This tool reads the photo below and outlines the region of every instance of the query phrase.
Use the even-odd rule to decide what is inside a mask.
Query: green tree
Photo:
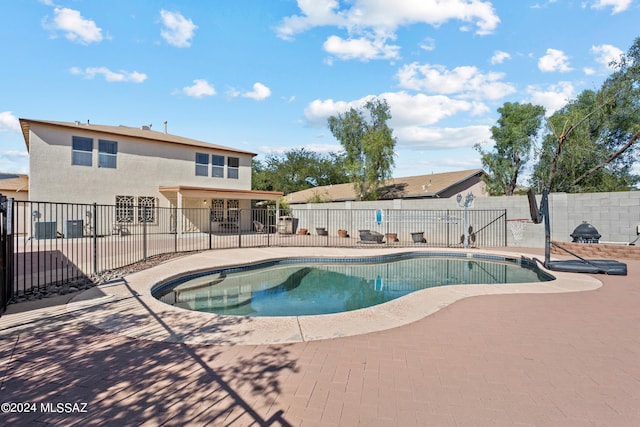
[[[518,183],[518,178],[523,168],[529,159],[534,139],[539,131],[545,111],[543,107],[531,104],[505,103],[498,111],[501,115],[496,126],[491,127],[492,138],[495,143],[494,151],[484,151],[479,143],[474,147],[481,155],[481,160],[484,168],[487,173],[485,180],[490,194],[512,196]]]
[[[351,108],[344,113],[329,117],[328,124],[330,130],[334,136],[342,145],[345,151],[345,165],[359,200],[375,200],[380,183],[384,180],[390,178],[394,162],[394,150],[396,142],[391,128],[386,123],[392,118],[386,99],[374,98],[366,102],[362,108],[358,109]]]
[[[254,190],[281,191],[286,194],[314,187],[349,182],[344,166],[344,156],[333,153],[325,155],[310,151],[304,148],[290,150],[281,155],[273,155],[267,156],[264,162],[254,159],[252,166],[252,183]]]
[[[625,56],[614,62],[615,72],[606,80],[598,91],[585,90],[577,98],[555,113],[548,120],[549,133],[544,139],[539,163],[535,166],[532,183],[536,188],[546,187],[552,191],[575,192],[618,191],[631,189],[638,181],[638,177],[632,173],[632,167],[637,158],[637,142],[640,137],[640,38],[638,38]]]

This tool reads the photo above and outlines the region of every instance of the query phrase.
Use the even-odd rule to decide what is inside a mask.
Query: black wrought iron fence
[[[137,206],[123,206],[15,201],[4,218],[9,218],[13,235],[7,235],[8,253],[3,266],[11,284],[11,292],[0,301],[7,301],[11,296],[42,292],[51,284],[62,284],[132,264],[162,254],[229,248],[288,246],[368,247],[373,245],[431,247],[480,246],[489,247],[506,245],[506,210],[468,210],[466,220],[464,210],[350,210],[293,208],[279,214],[273,209],[231,209],[221,214],[205,208],[173,208]],[[375,239],[366,239],[362,237],[374,235]]]

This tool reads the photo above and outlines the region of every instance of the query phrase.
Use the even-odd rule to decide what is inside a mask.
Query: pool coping
[[[342,313],[308,316],[262,317],[223,316],[173,307],[158,300],[151,295],[151,289],[157,284],[189,272],[275,260],[290,257],[357,257],[416,252],[416,248],[338,248],[298,247],[294,248],[251,248],[203,252],[174,259],[149,269],[134,273],[117,280],[92,288],[77,295],[66,306],[66,311],[82,322],[104,330],[133,338],[165,342],[177,342],[212,345],[249,345],[289,343],[327,339],[364,334],[398,327],[417,321],[464,298],[486,295],[578,292],[598,289],[603,283],[594,277],[586,274],[545,271],[557,278],[549,282],[498,285],[455,285],[425,289],[377,306]],[[538,256],[518,251],[444,248],[422,248],[420,252],[441,252],[484,254],[508,257],[521,256],[532,258]]]

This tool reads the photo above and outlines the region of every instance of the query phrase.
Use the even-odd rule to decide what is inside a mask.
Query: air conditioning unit
[[[64,225],[64,234],[65,238],[79,238],[83,237],[83,220],[67,220]]]
[[[34,222],[34,229],[33,238],[38,239],[56,239],[56,222]]]

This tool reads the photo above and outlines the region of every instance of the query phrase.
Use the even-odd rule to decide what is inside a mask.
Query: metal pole
[[[93,270],[94,274],[97,274],[97,265],[98,261],[97,246],[97,204],[95,201],[93,204],[93,216],[92,220],[93,224],[92,223],[93,231]]]
[[[174,252],[178,252],[178,235],[177,226],[178,210],[177,206],[173,208],[174,214],[173,213],[172,225],[171,223],[170,228],[172,227],[174,231]]]
[[[468,248],[468,238],[469,240],[468,231],[468,207],[465,203],[464,210],[464,242],[463,244],[464,248]]]
[[[330,228],[329,219],[329,209],[327,209],[326,212],[327,233],[326,237],[326,246],[329,246],[329,232]]]
[[[238,209],[237,225],[238,239],[238,247],[241,248],[242,246],[241,234],[242,214],[242,210]]]
[[[145,262],[147,259],[147,231],[146,210],[146,206],[143,205],[142,208],[143,233],[143,258]]]
[[[212,247],[212,215],[213,203],[209,211],[208,225],[209,235],[209,248],[211,251]]]

